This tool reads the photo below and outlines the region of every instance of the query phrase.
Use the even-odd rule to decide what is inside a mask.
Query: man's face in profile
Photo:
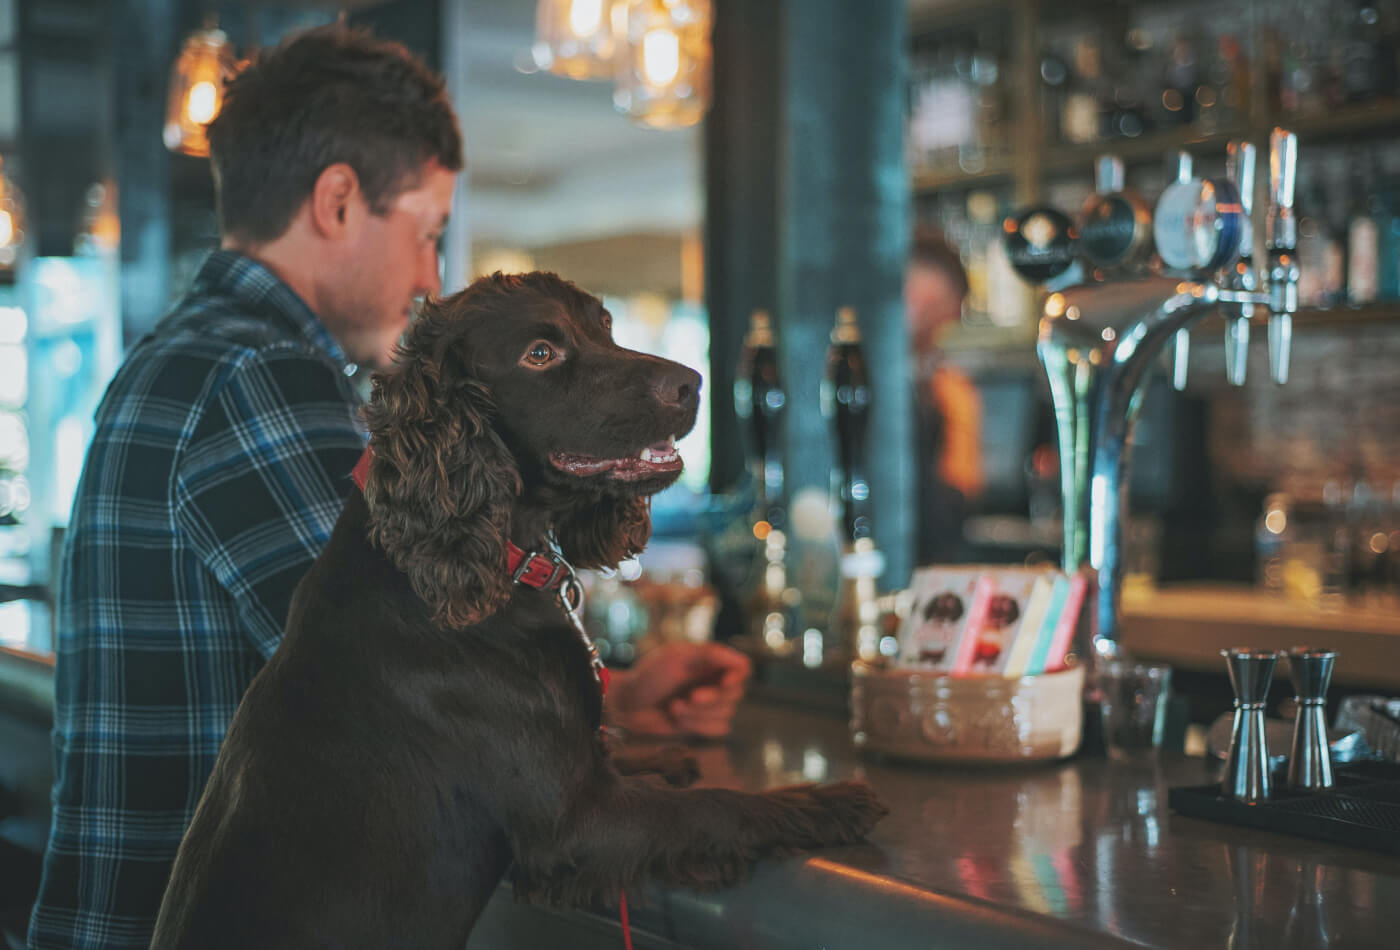
[[[957,322],[961,319],[962,299],[955,282],[941,269],[916,262],[908,268],[905,284],[906,315],[915,349],[921,352],[932,347],[946,326]]]

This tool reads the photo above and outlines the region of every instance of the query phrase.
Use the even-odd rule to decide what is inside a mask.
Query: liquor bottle
[[[1388,173],[1377,182],[1378,219],[1380,234],[1377,296],[1381,299],[1400,299],[1400,177]]]
[[[1145,29],[1124,30],[1122,42],[1110,49],[1111,55],[1107,56],[1106,74],[1109,78],[1106,84],[1109,99],[1102,107],[1107,115],[1105,134],[1106,138],[1135,138],[1150,130],[1152,125],[1147,104],[1157,94],[1151,86],[1151,70],[1148,64],[1148,53],[1152,48],[1151,34]]]
[[[1049,47],[1040,55],[1039,72],[1042,84],[1041,97],[1043,112],[1042,127],[1052,131],[1060,141],[1065,141],[1061,121],[1063,115],[1069,74],[1069,67],[1064,57],[1057,51]]]
[[[1380,62],[1382,39],[1379,10],[1373,0],[1351,1],[1343,6],[1344,27],[1341,38],[1341,77],[1346,99],[1350,101],[1368,101],[1377,97],[1380,90]]]
[[[1297,186],[1298,199],[1296,207],[1298,236],[1296,250],[1300,273],[1298,288],[1299,305],[1305,307],[1326,307],[1331,302],[1326,289],[1328,228],[1325,211],[1326,207],[1320,192],[1309,175],[1314,174],[1306,164],[1300,171]]]
[[[1371,189],[1373,179],[1362,173],[1359,160],[1352,163],[1351,202],[1347,225],[1347,244],[1346,297],[1348,304],[1357,305],[1373,302],[1377,297],[1379,258],[1379,228],[1374,206],[1375,198]]]
[[[1249,117],[1253,94],[1253,82],[1249,59],[1244,47],[1234,34],[1223,34],[1218,41],[1219,58],[1224,76],[1224,85],[1219,89],[1222,121],[1235,125],[1243,124]]]
[[[968,283],[968,290],[964,304],[964,312],[989,322],[992,311],[989,284],[989,249],[996,242],[999,235],[996,197],[990,193],[983,191],[973,191],[968,196],[966,206],[969,225],[968,240],[963,255]]]
[[[840,534],[843,544],[838,595],[832,623],[843,644],[857,657],[870,661],[878,658],[880,634],[875,582],[883,568],[883,560],[874,543],[869,482],[867,478],[867,431],[871,408],[869,376],[854,308],[841,307],[831,336],[822,388],[822,406],[834,428],[837,464],[834,474],[841,506]]]
[[[1061,119],[1062,136],[1068,143],[1083,144],[1099,141],[1102,134],[1103,119],[1101,112],[1102,59],[1097,39],[1090,34],[1077,39],[1074,52],[1074,66],[1067,79],[1067,88]]]
[[[1345,206],[1340,202],[1328,201],[1320,180],[1315,185],[1315,202],[1318,209],[1317,217],[1322,227],[1322,279],[1319,306],[1331,306],[1344,303],[1346,299],[1346,221]]]
[[[1179,33],[1171,42],[1163,77],[1162,103],[1164,111],[1164,123],[1168,125],[1185,125],[1195,121],[1197,114],[1196,92],[1198,84],[1198,65],[1194,46],[1190,37]]]

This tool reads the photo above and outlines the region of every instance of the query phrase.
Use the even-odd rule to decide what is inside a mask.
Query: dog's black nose
[[[701,378],[700,374],[689,368],[676,363],[659,371],[652,388],[661,402],[667,406],[689,407],[697,404]]]

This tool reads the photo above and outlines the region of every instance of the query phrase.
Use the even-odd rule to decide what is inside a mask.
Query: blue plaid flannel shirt
[[[242,255],[217,250],[204,263],[189,293],[127,357],[102,399],[65,541],[57,615],[53,821],[28,939],[30,948],[146,948],[179,841],[194,811],[235,709],[251,680],[279,644],[294,587],[330,537],[365,439],[346,356],[303,301],[266,268]]]

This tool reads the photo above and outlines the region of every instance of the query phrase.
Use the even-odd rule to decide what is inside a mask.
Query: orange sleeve
[[[981,456],[981,423],[982,409],[980,396],[974,384],[960,369],[944,366],[932,378],[934,402],[942,415],[944,426],[944,445],[938,464],[939,474],[946,483],[958,489],[968,501],[975,498],[982,492],[984,484]]]

